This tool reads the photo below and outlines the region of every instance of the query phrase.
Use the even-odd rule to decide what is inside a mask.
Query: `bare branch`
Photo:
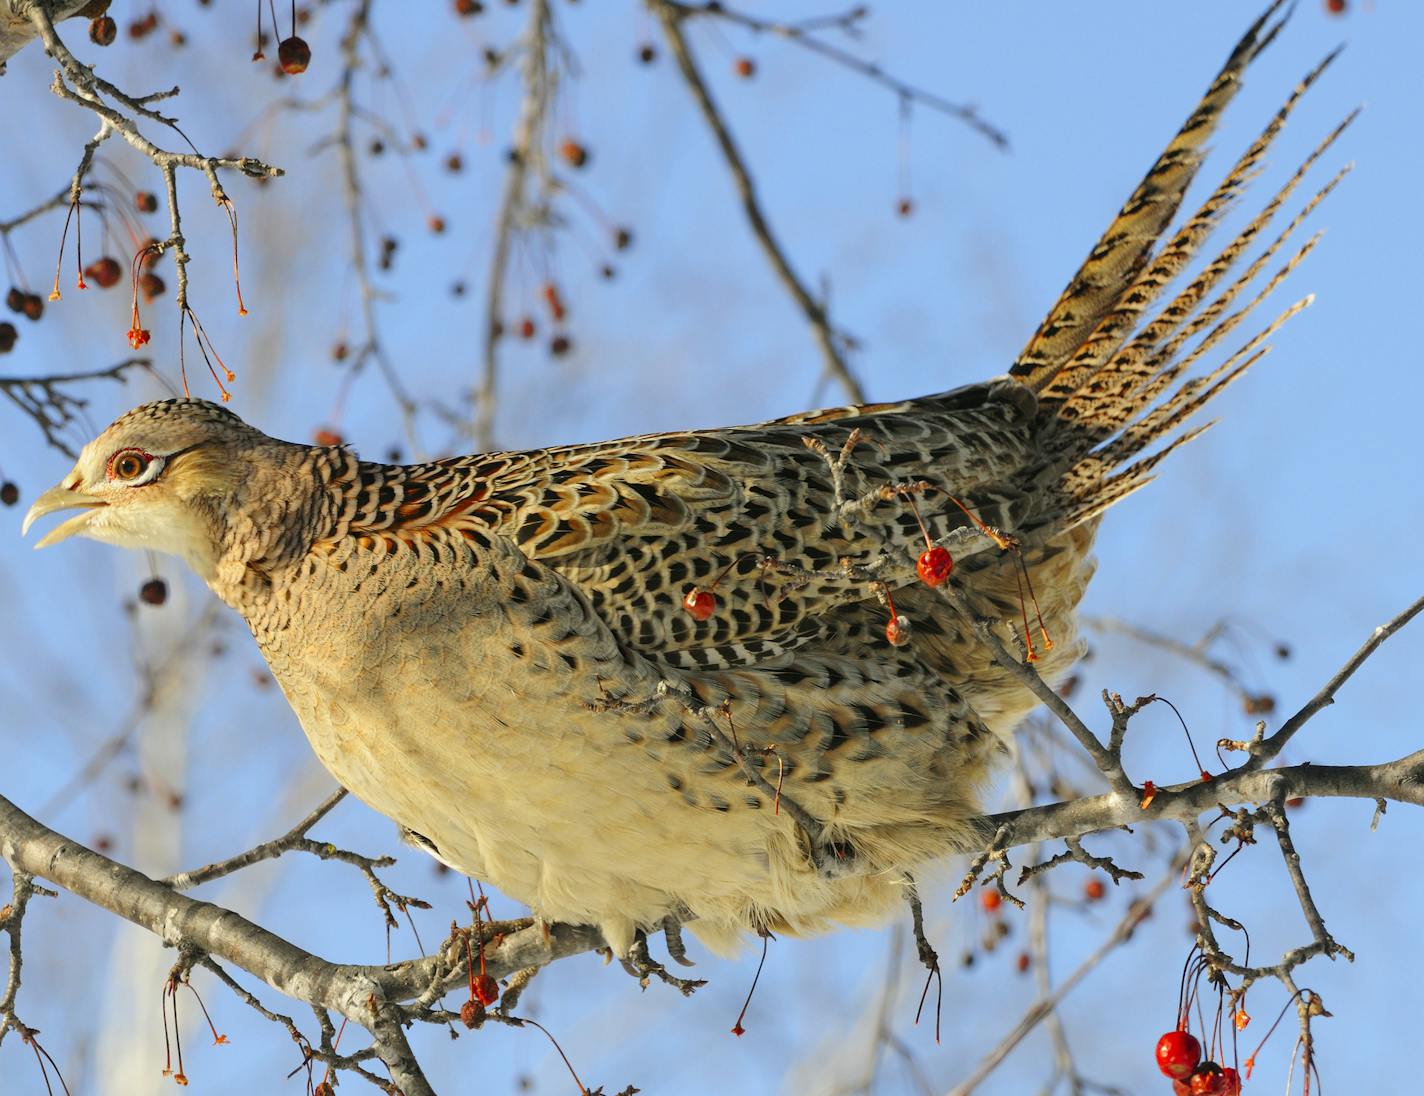
[[[35,421],[50,445],[72,459],[77,459],[77,454],[61,436],[61,432],[72,423],[88,404],[88,400],[73,394],[69,387],[96,380],[126,380],[125,371],[136,369],[152,372],[152,362],[146,358],[131,358],[109,367],[90,371],[37,377],[0,377],[0,393],[7,397],[18,409]]]
[[[1106,747],[1067,703],[1037,672],[1030,663],[1019,661],[1003,644],[993,630],[992,624],[975,612],[958,591],[947,584],[940,587],[940,594],[951,602],[966,619],[972,622],[976,634],[989,650],[996,663],[1008,672],[1037,697],[1063,724],[1089,755],[1118,796],[1133,798],[1137,792],[1122,767],[1119,741],[1118,748]]]
[[[1258,769],[1277,756],[1301,727],[1323,709],[1333,704],[1336,693],[1383,643],[1406,625],[1424,609],[1424,597],[1420,597],[1384,625],[1377,627],[1369,638],[1311,700],[1285,722],[1277,732],[1251,749],[1252,756],[1242,768]]]
[[[386,351],[382,340],[376,311],[377,291],[371,278],[365,235],[362,186],[356,156],[354,124],[359,111],[354,98],[354,81],[362,66],[360,51],[362,41],[368,35],[371,0],[361,0],[353,8],[346,31],[341,40],[342,70],[337,92],[338,112],[337,131],[333,141],[339,152],[342,168],[343,190],[351,236],[351,258],[360,292],[364,334],[362,343],[356,350],[349,368],[353,376],[370,360],[374,359],[399,407],[407,436],[415,442],[414,419],[416,407]]]
[[[853,404],[868,402],[864,390],[847,363],[843,351],[847,339],[833,328],[825,304],[816,300],[792,267],[784,250],[777,240],[761,207],[749,169],[726,124],[697,65],[683,31],[683,22],[691,10],[668,0],[648,0],[660,20],[671,50],[705,121],[715,138],[735,184],[749,225],[773,269],[811,326],[813,335],[822,353],[826,370],[842,387]]]
[[[265,860],[274,859],[297,847],[313,826],[328,814],[348,794],[346,788],[340,788],[329,796],[294,827],[281,837],[265,842],[229,859],[213,863],[201,868],[179,873],[160,881],[177,891],[186,891]]]
[[[519,45],[523,91],[498,212],[488,274],[482,374],[477,393],[473,432],[475,445],[486,452],[495,448],[494,427],[499,366],[498,351],[502,335],[504,288],[514,236],[529,219],[526,191],[530,171],[546,175],[541,142],[553,96],[553,76],[549,58],[553,28],[549,0],[534,0],[530,7],[526,29]]]
[[[989,816],[982,820],[982,834],[1002,833],[1002,848],[1117,828],[1146,820],[1168,819],[1182,821],[1193,819],[1222,805],[1268,802],[1280,793],[1288,797],[1346,797],[1373,801],[1379,797],[1424,807],[1424,749],[1391,762],[1377,765],[1345,766],[1304,765],[1261,771],[1234,770],[1209,782],[1199,781],[1158,789],[1149,809],[1144,810],[1112,793]],[[954,851],[969,854],[977,849],[965,848]]]
[[[815,37],[816,32],[831,27],[853,34],[857,24],[869,11],[862,5],[840,14],[792,23],[780,22],[729,9],[719,0],[709,0],[701,4],[680,3],[675,0],[659,0],[678,10],[684,19],[697,16],[718,18],[744,27],[754,32],[771,34],[827,59],[891,91],[904,104],[916,103],[963,122],[1003,151],[1009,147],[1008,137],[1004,132],[984,119],[973,104],[956,103],[894,77],[876,64]]]

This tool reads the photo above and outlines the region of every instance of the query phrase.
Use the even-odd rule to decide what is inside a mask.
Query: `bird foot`
[[[681,932],[682,921],[677,917],[669,915],[662,921],[666,948],[670,957],[680,965],[688,967],[696,966],[695,962],[688,958]]]
[[[706,984],[706,980],[683,979],[672,974],[649,954],[646,934],[640,930],[626,956],[619,961],[625,970],[639,981],[641,987],[646,990],[652,977],[656,977],[661,981],[677,989],[685,996],[689,996]],[[670,945],[669,952],[676,959],[674,948]],[[685,962],[685,954],[680,961]]]

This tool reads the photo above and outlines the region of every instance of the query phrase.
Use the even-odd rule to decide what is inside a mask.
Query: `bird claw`
[[[685,996],[689,996],[706,984],[706,980],[680,978],[670,973],[663,965],[652,958],[649,953],[646,934],[640,929],[626,956],[619,960],[626,972],[638,980],[641,987],[646,990],[652,977],[656,977],[661,981],[677,989]],[[674,949],[670,945],[669,952],[676,959]]]
[[[681,932],[681,922],[677,917],[669,915],[662,922],[667,952],[672,959],[680,965],[690,967],[697,965],[687,955]]]

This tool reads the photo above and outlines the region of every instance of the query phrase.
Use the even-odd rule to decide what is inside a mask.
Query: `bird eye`
[[[136,481],[148,471],[154,460],[152,456],[140,450],[131,449],[121,451],[111,458],[109,470],[110,479],[131,482]]]

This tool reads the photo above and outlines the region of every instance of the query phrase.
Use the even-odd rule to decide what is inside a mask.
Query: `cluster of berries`
[[[1156,1048],[1156,1060],[1159,1070],[1172,1080],[1174,1096],[1241,1096],[1241,1077],[1235,1068],[1222,1066],[1210,1060],[1203,1061],[1200,1043],[1184,1026],[1160,1036]]]

